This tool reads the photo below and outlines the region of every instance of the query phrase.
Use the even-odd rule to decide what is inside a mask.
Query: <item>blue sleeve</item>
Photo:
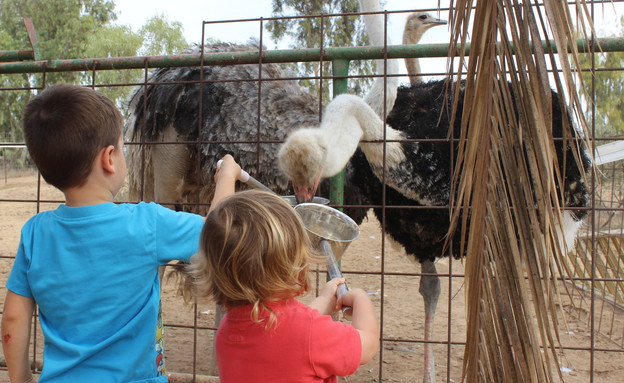
[[[26,255],[23,239],[24,235],[22,231],[22,235],[14,263],[6,284],[7,289],[22,296],[32,298],[33,296],[28,279],[27,273],[29,265],[29,261]]]
[[[191,256],[197,252],[199,243],[200,234],[205,220],[200,215],[183,212],[176,212],[170,209],[157,205],[156,237],[157,245],[157,258],[161,265],[173,260],[178,260],[188,262]]]

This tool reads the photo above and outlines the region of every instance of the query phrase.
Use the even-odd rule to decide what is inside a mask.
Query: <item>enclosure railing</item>
[[[303,49],[239,52],[224,52],[154,56],[118,57],[78,59],[57,59],[28,62],[10,62],[0,63],[0,74],[21,73],[58,72],[71,71],[135,69],[172,67],[183,66],[222,65],[299,62],[345,60],[393,59],[437,57],[450,57],[457,56],[459,52],[449,52],[449,44],[409,44],[405,45],[352,47],[313,48]],[[624,52],[624,38],[611,38],[599,38],[593,41],[581,39],[577,40],[576,47],[581,53],[598,52]],[[546,52],[558,53],[554,41],[545,41],[541,43]],[[467,44],[465,53],[469,54],[471,44]],[[9,51],[6,55],[16,55],[15,51]],[[4,53],[0,51],[0,58]]]
[[[161,56],[122,57],[77,59],[60,59],[31,61],[35,56],[32,51],[0,51],[0,74],[37,73],[75,71],[87,71],[164,68],[170,67],[249,64],[323,61],[332,63],[334,95],[345,93],[348,79],[358,76],[348,76],[349,62],[353,60],[394,59],[434,57],[451,57],[456,54],[450,54],[448,44],[417,44],[419,45],[349,47],[262,51],[185,54]],[[624,52],[624,38],[601,38],[594,41],[577,40],[576,47],[580,52]],[[342,182],[339,177],[332,185],[330,197],[333,203],[342,205]],[[547,52],[558,53],[553,41],[544,41],[542,45]],[[621,253],[621,244],[617,241],[617,253]],[[622,298],[621,293],[615,297],[618,303]],[[611,288],[611,284],[607,282],[606,287]],[[466,55],[471,47],[467,46]],[[21,62],[6,62],[16,60]]]

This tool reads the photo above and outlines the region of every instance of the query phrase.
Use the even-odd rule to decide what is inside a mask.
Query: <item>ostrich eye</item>
[[[418,17],[420,20],[426,20],[428,17],[428,15],[422,15]]]

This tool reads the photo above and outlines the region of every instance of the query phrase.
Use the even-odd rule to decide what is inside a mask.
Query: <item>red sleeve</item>
[[[317,376],[325,379],[333,375],[340,376],[347,376],[353,374],[359,366],[361,358],[361,341],[359,332],[349,324],[333,321],[330,316],[322,315],[317,315],[312,321],[310,328],[310,353],[311,363]]]

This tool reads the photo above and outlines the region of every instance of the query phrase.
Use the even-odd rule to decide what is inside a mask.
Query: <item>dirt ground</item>
[[[342,258],[342,268],[351,286],[363,288],[369,293],[376,307],[382,327],[383,345],[380,353],[370,364],[360,367],[356,374],[340,381],[353,383],[376,382],[413,382],[422,380],[423,324],[423,302],[418,292],[419,266],[383,239],[378,222],[371,214],[361,227],[361,236],[349,246]],[[622,310],[602,300],[595,300],[593,310],[587,297],[582,301],[578,293],[573,300],[563,304],[561,317],[567,319],[568,327],[561,330],[561,343],[566,349],[561,359],[563,375],[566,382],[624,382],[624,316]],[[175,283],[166,280],[163,286],[164,319],[166,326],[166,364],[169,372],[205,375],[211,374],[211,343],[214,319],[214,306],[210,304],[188,305],[175,293]],[[466,330],[463,280],[463,266],[461,262],[442,258],[437,265],[442,283],[442,293],[435,322],[435,347],[436,369],[439,382],[460,382]],[[3,303],[5,292],[5,284],[19,240],[20,228],[28,218],[39,210],[53,209],[61,199],[61,194],[42,182],[41,193],[37,197],[37,177],[31,174],[6,175],[0,181],[0,295]],[[41,331],[37,328],[36,345],[36,361],[41,362],[42,338]],[[0,371],[0,383],[9,381],[4,367]],[[593,336],[590,326],[592,311],[595,316]],[[320,273],[317,278],[323,282],[325,275]],[[594,352],[589,351],[593,342]]]

